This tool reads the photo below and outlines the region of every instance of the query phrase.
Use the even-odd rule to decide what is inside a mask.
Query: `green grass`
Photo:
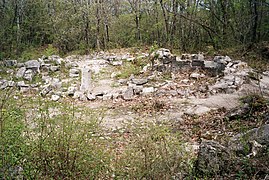
[[[113,179],[162,178],[171,178],[181,172],[189,172],[191,165],[189,157],[184,148],[183,140],[179,134],[171,132],[168,126],[150,123],[139,123],[131,127],[128,134],[124,131],[113,133],[103,130],[100,125],[104,111],[95,111],[76,105],[72,101],[58,102],[52,102],[38,98],[32,98],[20,97],[16,100],[11,97],[17,94],[13,91],[1,91],[1,102],[4,103],[0,106],[1,114],[1,135],[0,142],[1,146],[0,157],[0,175],[6,179],[16,178],[20,175],[27,179]],[[23,171],[14,174],[16,168],[20,167]],[[117,146],[121,144],[125,144],[122,146]]]

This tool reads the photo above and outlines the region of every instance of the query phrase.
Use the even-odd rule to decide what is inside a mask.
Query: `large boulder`
[[[238,134],[232,138],[231,139],[228,144],[230,150],[234,151],[238,154],[242,154],[246,155],[250,153],[251,153],[251,149],[253,145],[253,143],[257,143],[261,145],[263,145],[269,147],[269,124],[267,124],[260,127],[252,129],[242,134]]]
[[[203,140],[200,146],[200,148],[198,154],[198,160],[197,158],[195,169],[196,173],[200,176],[211,176],[223,174],[227,171],[232,161],[232,155],[229,149],[215,141]]]

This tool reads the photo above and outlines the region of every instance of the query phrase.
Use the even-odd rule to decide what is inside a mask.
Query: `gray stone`
[[[49,84],[52,80],[54,78],[47,76],[42,76],[42,80],[45,84]]]
[[[77,89],[76,87],[72,86],[70,86],[67,91],[67,93],[69,96],[73,96],[75,93]]]
[[[43,71],[50,71],[51,64],[41,64],[41,67]]]
[[[6,80],[1,80],[0,83],[0,90],[4,89],[8,87],[8,81]]]
[[[59,58],[55,60],[56,65],[61,65],[63,61],[63,59],[61,58]]]
[[[60,70],[60,67],[58,66],[50,66],[49,70],[50,68],[50,71],[55,72]]]
[[[134,91],[132,87],[128,87],[127,89],[123,94],[123,99],[125,100],[129,100],[133,99],[134,93]]]
[[[74,62],[69,62],[65,64],[65,67],[68,68],[73,68],[78,67],[78,64]]]
[[[75,68],[69,70],[70,74],[79,74],[80,72],[80,70],[78,69],[73,69]]]
[[[90,93],[87,93],[87,96],[88,100],[92,101],[96,99],[96,96]]]
[[[171,53],[169,49],[162,48],[158,50],[154,53],[158,56],[158,58],[162,59],[163,58],[170,58],[172,54]]]
[[[223,146],[217,142],[213,141],[203,140],[201,144],[199,149],[198,156],[195,169],[197,173],[198,174],[202,175],[211,176],[209,175],[224,174],[226,170],[227,171],[230,166],[232,162],[232,158],[231,153],[228,148],[227,148]]]
[[[204,65],[204,61],[200,60],[192,60],[192,67],[202,67],[200,68],[204,67],[205,63]]]
[[[8,81],[8,87],[12,87],[16,86],[16,82],[12,81]]]
[[[143,89],[143,86],[135,86],[133,87],[134,93],[134,94],[138,95],[142,93]]]
[[[218,82],[214,85],[210,87],[213,89],[219,90],[217,89],[221,90],[225,90],[228,89],[228,84],[225,82]]]
[[[8,74],[13,74],[14,72],[14,70],[12,69],[7,69],[6,72]]]
[[[192,54],[191,57],[192,60],[195,60],[204,61],[204,55],[202,54]]]
[[[78,69],[70,69],[69,74],[70,77],[74,78],[75,77],[79,77],[79,74],[80,70]]]
[[[178,70],[191,68],[191,61],[189,60],[179,60],[175,61],[172,61],[172,71],[178,71]]]
[[[190,77],[194,79],[197,79],[205,77],[205,75],[203,74],[195,73],[195,72],[191,74]]]
[[[29,84],[25,84],[25,82],[23,81],[19,81],[17,84],[18,87],[29,87]]]
[[[204,61],[204,68],[211,69],[216,69],[217,67],[217,63],[213,61]]]
[[[111,100],[113,96],[112,94],[107,94],[103,95],[103,100]]]
[[[50,84],[51,86],[54,90],[58,90],[62,88],[62,83],[59,79],[55,78],[53,78]]]
[[[10,67],[12,67],[16,65],[17,64],[17,60],[5,60],[4,62],[5,66]]]
[[[26,71],[26,67],[23,67],[19,68],[16,74],[16,78],[22,78],[24,75]]]
[[[149,81],[146,79],[132,79],[132,82],[137,85],[143,85],[147,83]]]
[[[113,61],[110,63],[114,66],[120,66],[124,63],[121,61]]]
[[[226,65],[230,62],[232,61],[230,57],[228,56],[215,56],[213,60],[215,62],[220,63]]]
[[[76,91],[73,96],[74,99],[78,99],[82,101],[86,101],[87,99],[87,98],[84,93],[80,91]]]
[[[57,61],[55,60],[60,59],[60,56],[56,55],[52,55],[47,58],[51,61]]]
[[[199,116],[204,114],[210,111],[211,109],[205,106],[200,105],[196,105],[192,107],[191,107],[188,109],[187,110],[185,113],[185,114],[193,116],[193,115],[197,115]]]
[[[28,81],[32,81],[32,80],[34,76],[35,75],[33,70],[31,69],[29,69],[25,71],[23,78]]]
[[[114,78],[120,75],[122,73],[120,72],[113,72],[110,77],[113,79]]]
[[[166,94],[170,96],[177,96],[178,94],[177,90],[168,90],[170,91],[166,91]]]
[[[20,92],[22,93],[26,93],[30,91],[32,89],[29,87],[20,87]]]
[[[26,65],[23,63],[17,63],[16,67],[19,68],[24,67]]]
[[[60,96],[58,95],[52,95],[51,98],[52,101],[58,101],[60,98]]]
[[[49,85],[45,85],[47,86],[44,86],[40,93],[42,97],[44,97],[52,91],[52,87]]]
[[[246,154],[250,153],[251,145],[250,147],[250,142],[256,141],[258,143],[265,146],[269,147],[269,124],[267,124],[260,127],[252,129],[246,132],[247,133],[239,134],[237,135],[232,138],[231,139],[228,144],[230,149],[240,154]]]
[[[143,95],[149,94],[155,92],[155,91],[154,87],[145,87],[144,89],[143,87],[142,94],[145,94]]]
[[[91,70],[89,68],[85,67],[82,69],[82,73],[81,82],[80,91],[85,92],[86,92],[90,91],[92,87],[91,82]]]
[[[191,59],[191,55],[189,54],[182,54],[181,57],[182,60],[190,60]]]
[[[32,60],[25,62],[25,65],[27,69],[32,69],[34,71],[39,72],[40,66],[41,66],[40,62],[39,62],[36,60]]]

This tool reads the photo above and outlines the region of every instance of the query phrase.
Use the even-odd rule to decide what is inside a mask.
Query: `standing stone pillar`
[[[83,92],[84,92],[88,93],[91,89],[92,88],[91,83],[91,72],[90,68],[86,67],[85,66],[82,70],[81,81],[80,91]]]

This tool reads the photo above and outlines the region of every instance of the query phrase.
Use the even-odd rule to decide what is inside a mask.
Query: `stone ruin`
[[[39,92],[42,97],[49,97],[53,100],[57,102],[60,98],[68,96],[85,101],[99,99],[103,100],[118,99],[131,100],[138,96],[149,95],[185,98],[206,97],[213,94],[220,93],[233,93],[239,90],[245,84],[249,83],[250,78],[250,74],[255,74],[255,71],[244,62],[237,60],[233,60],[227,56],[216,56],[211,60],[206,59],[203,54],[183,54],[179,56],[172,55],[168,49],[160,49],[149,55],[145,53],[141,55],[133,56],[127,53],[122,55],[108,54],[103,52],[89,56],[71,56],[64,58],[55,55],[48,57],[43,57],[36,60],[31,60],[24,63],[19,63],[15,60],[6,60],[2,62],[7,68],[6,72],[9,76],[9,80],[2,77],[0,79],[0,89],[5,89],[11,87],[17,87],[22,93],[29,92]],[[116,72],[111,72],[111,78],[102,80],[98,88],[94,83],[92,79],[93,75],[98,74],[103,69],[112,66],[121,66],[126,62],[134,62],[140,58],[147,59],[149,63],[144,67],[139,76],[132,75],[127,79],[115,79]],[[264,72],[257,80],[259,81],[251,84],[260,89],[268,93],[268,73]],[[169,73],[173,78],[165,80],[157,78],[158,76]],[[41,82],[34,81],[37,75],[41,75]],[[68,75],[60,75],[62,71],[69,71]]]

